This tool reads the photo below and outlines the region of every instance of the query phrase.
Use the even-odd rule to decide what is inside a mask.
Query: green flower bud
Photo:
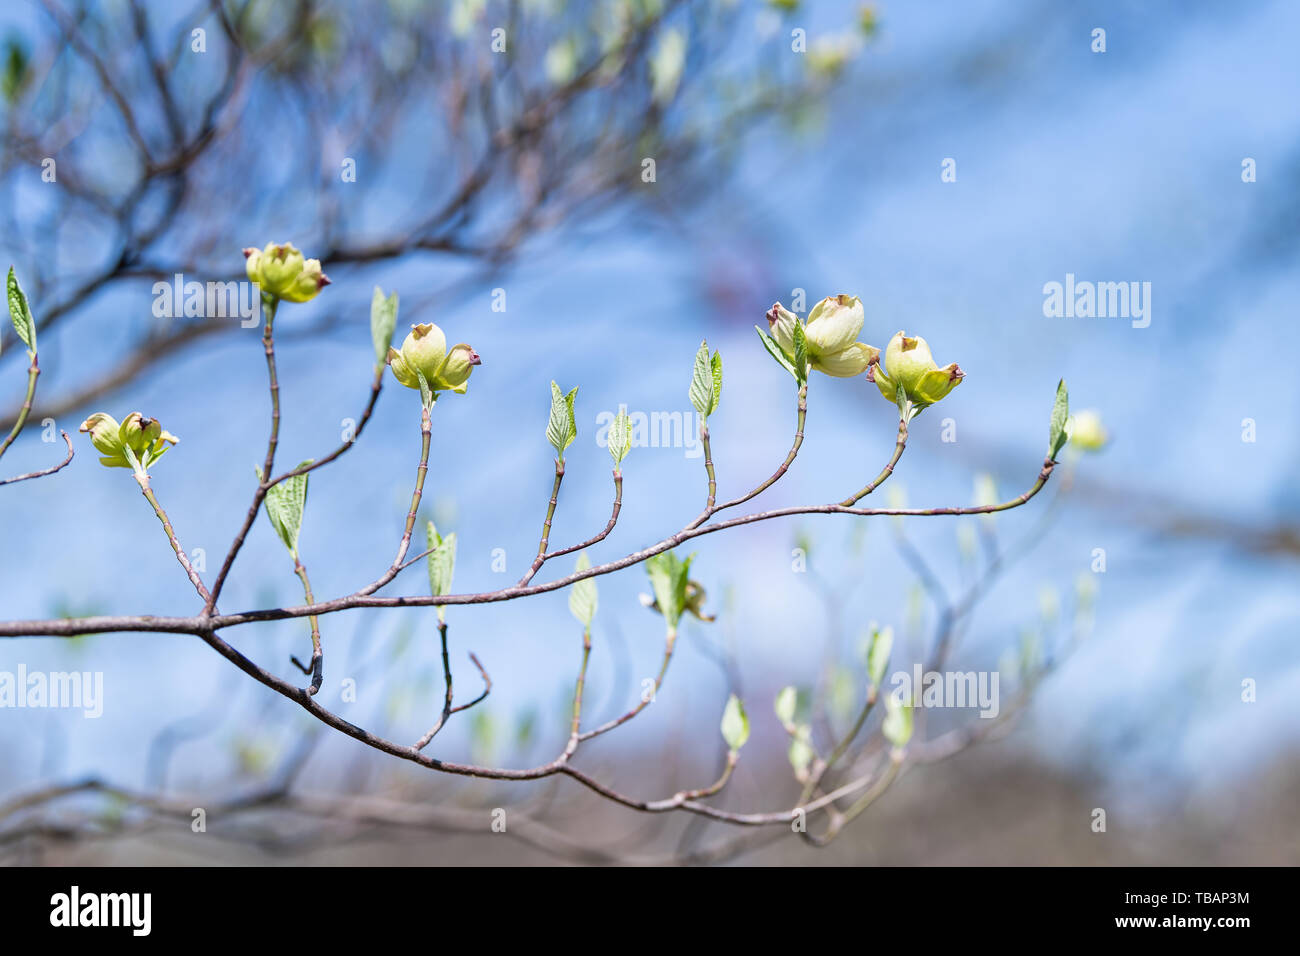
[[[1066,428],[1070,445],[1084,451],[1099,451],[1109,442],[1109,435],[1097,411],[1088,409],[1077,412],[1069,417]]]
[[[301,252],[291,244],[277,244],[271,243],[261,250],[250,248],[244,250],[246,261],[246,272],[250,280],[258,284],[263,293],[294,302],[304,302],[314,298],[322,287],[331,281],[322,271],[319,260],[305,260]]]
[[[481,359],[472,347],[463,343],[457,344],[448,352],[444,333],[436,324],[427,323],[413,326],[399,350],[389,348],[388,362],[399,383],[410,388],[419,389],[418,372],[423,374],[428,385],[432,391],[450,390],[462,394],[466,393],[468,380],[474,366],[481,364]]]
[[[879,349],[856,340],[864,325],[864,313],[859,297],[840,295],[826,298],[817,303],[810,312],[805,328],[806,347],[812,368],[834,377],[853,377],[863,373],[879,359]],[[792,363],[794,354],[794,328],[799,319],[777,302],[767,314],[771,335]]]
[[[901,385],[908,399],[920,410],[939,401],[961,382],[965,375],[955,362],[940,369],[935,362],[926,341],[920,337],[907,337],[901,330],[891,340],[886,350],[883,369],[879,364],[873,365],[868,376],[878,387],[883,396],[892,403],[897,402],[897,389]]]

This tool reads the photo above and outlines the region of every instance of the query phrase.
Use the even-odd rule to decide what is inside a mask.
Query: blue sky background
[[[1261,527],[1297,521],[1295,189],[1300,168],[1300,77],[1293,60],[1300,8],[1287,3],[1058,6],[993,3],[881,4],[882,30],[810,138],[771,128],[757,137],[724,192],[695,211],[684,236],[617,221],[591,238],[544,239],[504,280],[508,311],[493,313],[489,289],[413,309],[452,272],[423,260],[338,272],[322,298],[355,304],[356,324],[325,341],[286,340],[316,303],[281,310],[282,466],[324,453],[365,401],[373,358],[365,319],[373,282],[404,296],[399,326],[430,319],[483,355],[467,394],[438,402],[427,499],[441,528],[458,532],[457,591],[489,590],[514,582],[534,551],[552,475],[544,433],[550,381],[579,386],[578,427],[551,542],[562,545],[591,536],[609,516],[609,457],[594,441],[601,411],[685,411],[692,354],[703,336],[724,355],[725,387],[711,429],[722,497],[746,491],[781,461],[793,433],[793,383],[761,350],[751,329],[773,300],[845,292],[862,296],[868,317],[862,338],[881,347],[898,328],[927,337],[939,362],[958,361],[969,376],[958,391],[918,420],[894,486],[915,506],[967,503],[976,473],[991,471],[1005,497],[1030,485],[1039,469],[1055,381],[1065,376],[1075,408],[1099,408],[1115,438],[1110,449],[1080,462],[1079,486],[1118,489],[1108,504],[1073,504],[1031,557],[1004,577],[975,622],[962,666],[990,667],[1036,616],[1042,587],[1068,597],[1096,547],[1106,549],[1094,637],[1040,695],[1022,742],[1048,760],[1097,770],[1112,793],[1158,808],[1175,795],[1237,788],[1300,738],[1300,673],[1294,651],[1300,608],[1295,559],[1253,556],[1220,541],[1161,538],[1131,514],[1142,500]],[[109,635],[77,641],[0,641],[0,668],[104,670],[107,712],[96,722],[68,712],[2,712],[0,784],[93,773],[138,780],[154,731],[216,698],[230,702],[223,730],[177,764],[185,782],[223,779],[232,742],[250,736],[282,747],[307,720],[294,706],[232,676],[230,667],[191,637]],[[905,625],[912,580],[883,521],[868,525],[860,566],[847,520],[812,518],[761,524],[698,540],[697,574],[723,617],[711,627],[736,646],[758,746],[781,747],[769,702],[780,685],[815,680],[827,636],[823,609],[790,558],[797,534],[810,536],[814,571],[853,584],[838,641],[850,649],[870,620]],[[195,600],[128,472],[102,470],[81,438],[75,463],[58,477],[2,489],[4,618],[62,612],[190,614]],[[244,513],[265,442],[266,397],[259,334],[251,329],[173,362],[108,403],[115,416],[140,407],[183,439],[156,471],[154,485],[187,548],[207,548],[210,579]],[[388,566],[401,531],[419,446],[419,398],[390,384],[361,443],[335,465],[313,475],[301,549],[318,597],[351,592]],[[476,684],[464,654],[474,649],[494,675],[490,712],[504,726],[534,708],[545,726],[530,753],[497,755],[517,764],[551,754],[581,643],[564,593],[448,613],[460,687]],[[401,740],[419,736],[440,700],[432,611],[352,613],[325,618],[326,705]],[[839,499],[874,476],[893,448],[895,414],[866,381],[815,378],[810,392],[807,439],[794,470],[758,503],[765,507]],[[697,514],[705,493],[702,463],[677,449],[645,448],[628,457],[623,519],[591,559],[615,557],[663,537]],[[639,568],[601,579],[593,684],[629,701],[662,652],[660,621],[636,602],[646,577]],[[728,692],[721,671],[688,639],[656,706],[621,738],[647,745],[673,731],[711,733]],[[1042,286],[1066,277],[1152,283],[1152,321],[1044,318]],[[260,517],[221,601],[229,611],[301,600],[291,561]],[[304,621],[241,628],[227,637],[265,666],[290,675],[289,654],[309,650]],[[908,535],[959,591],[955,520],[912,519]],[[412,639],[387,675],[361,678],[358,704],[338,704],[338,686],[371,654],[384,661],[407,628]],[[148,314],[148,287],[100,297],[102,348],[112,349],[115,316]],[[47,464],[52,451],[32,426],[4,459],[6,474]],[[71,380],[81,344],[58,340],[41,387]],[[1001,538],[1013,542],[1038,520],[1039,504],[997,518]],[[464,721],[438,740],[439,755],[463,758],[469,747]],[[423,567],[413,567],[383,593],[423,593]],[[6,402],[22,384],[12,361],[4,365]],[[626,647],[625,688],[612,687],[619,646]],[[230,250],[273,238],[231,231]],[[1242,679],[1258,681],[1258,704],[1240,703]],[[1107,29],[1107,53],[1091,53],[1091,29]],[[1258,182],[1241,182],[1242,158],[1257,161]],[[956,159],[957,182],[939,181],[944,158]],[[491,571],[494,548],[506,549],[507,574]],[[939,440],[944,418],[956,421],[957,443]],[[1242,419],[1256,420],[1257,442],[1242,442]]]

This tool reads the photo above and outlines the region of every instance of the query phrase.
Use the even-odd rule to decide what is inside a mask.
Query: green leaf
[[[569,596],[569,608],[574,617],[588,629],[591,625],[598,607],[598,599],[597,588],[594,578],[585,578],[572,585]],[[584,571],[592,567],[585,551],[579,555],[575,565],[575,571]]]
[[[396,325],[398,310],[398,295],[396,291],[385,297],[378,286],[375,286],[373,295],[370,314],[371,332],[378,365],[385,365]]]
[[[808,359],[806,335],[803,324],[797,321],[794,325],[793,337],[795,353],[793,365],[797,380],[801,385],[806,382],[808,369]]]
[[[423,403],[425,408],[432,408],[436,400],[436,396],[422,370],[416,367],[415,372],[417,377]]]
[[[629,417],[625,410],[621,409],[611,425],[607,435],[607,447],[616,468],[621,466],[622,462],[629,452],[631,447],[632,434]]]
[[[742,702],[735,694],[731,694],[725,707],[720,726],[721,733],[730,750],[734,752],[741,749],[749,738],[750,730],[748,718]]]
[[[709,362],[709,353],[707,341],[703,341],[696,354],[692,380],[689,391],[689,398],[699,415],[705,419],[709,415],[713,400],[713,385]]]
[[[777,342],[767,333],[757,326],[755,328],[763,345],[770,355],[799,382],[799,377],[789,359],[782,350]]]
[[[18,336],[30,353],[34,355],[36,350],[36,328],[27,298],[21,287],[11,266],[8,274],[7,285],[8,303],[13,325]]]
[[[793,723],[796,711],[798,697],[796,688],[792,686],[786,686],[778,694],[775,700],[774,708],[775,712],[783,726],[787,726]]]
[[[801,725],[796,730],[788,750],[788,758],[792,767],[797,774],[801,774],[806,771],[814,756],[814,752],[810,742],[811,730],[807,725]]]
[[[659,609],[668,623],[669,629],[675,631],[686,604],[686,588],[689,578],[689,569],[693,556],[681,561],[672,551],[650,557],[645,564]]]
[[[893,639],[892,627],[878,628],[873,625],[870,645],[867,658],[867,666],[870,683],[874,687],[880,687],[885,675],[892,649]]]
[[[716,410],[720,401],[720,396],[722,385],[722,363],[720,351],[714,351],[710,364],[713,383],[712,398],[709,414]]]
[[[901,748],[905,747],[911,738],[913,730],[913,707],[909,704],[903,704],[896,695],[891,693],[885,697],[886,715],[882,722],[881,731],[883,735],[894,747]]]
[[[562,462],[564,452],[574,441],[577,433],[574,404],[578,387],[574,387],[567,395],[563,393],[556,382],[552,381],[552,404],[546,434],[548,440],[556,450],[557,454]]]
[[[1065,426],[1069,416],[1068,393],[1063,379],[1060,379],[1050,422],[1048,458],[1055,460],[1061,449],[1069,439]]]
[[[298,542],[307,495],[309,473],[303,473],[280,482],[267,491],[265,501],[267,515],[281,540],[294,558],[298,557]],[[312,459],[300,463],[299,468],[312,465]]]
[[[439,534],[433,522],[429,521],[426,528],[427,547],[431,549],[427,559],[431,596],[441,596],[450,592],[456,557],[456,536],[454,532],[444,537]]]

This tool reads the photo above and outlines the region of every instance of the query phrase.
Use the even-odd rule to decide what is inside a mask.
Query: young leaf
[[[796,774],[801,774],[805,772],[812,761],[814,754],[810,741],[811,730],[807,725],[801,725],[796,730],[788,750],[788,759]]]
[[[562,462],[564,452],[575,439],[577,434],[574,404],[578,387],[574,387],[567,395],[563,393],[556,382],[552,381],[552,404],[546,434],[548,441],[556,450],[557,454]]]
[[[913,707],[909,704],[903,704],[896,695],[891,693],[885,697],[886,715],[882,722],[881,731],[883,735],[894,747],[901,748],[905,747],[912,735],[913,729]]]
[[[415,370],[421,394],[423,404],[425,408],[432,408],[436,400],[436,395],[433,391],[423,371],[417,368]]]
[[[763,345],[770,355],[798,381],[799,377],[789,359],[784,353],[776,341],[767,333],[757,326],[755,328]]]
[[[607,436],[607,447],[616,468],[621,466],[622,461],[630,451],[632,438],[629,418],[625,410],[621,409],[611,424]]]
[[[775,700],[774,709],[779,721],[784,727],[793,724],[797,706],[797,689],[792,686],[786,686],[778,694]]]
[[[874,687],[880,687],[885,675],[892,649],[893,637],[892,627],[878,628],[873,625],[871,641],[867,658],[867,666],[870,683]]]
[[[385,298],[377,285],[373,294],[370,313],[371,333],[378,365],[385,364],[396,325],[398,310],[398,295],[395,291]]]
[[[650,557],[645,564],[659,609],[667,621],[670,629],[675,631],[686,604],[686,586],[688,582],[689,569],[693,556],[681,561],[672,551]]]
[[[720,396],[722,384],[722,363],[720,351],[714,351],[710,364],[713,384],[712,397],[709,414],[716,410],[720,401]]]
[[[802,323],[796,322],[794,326],[793,336],[794,346],[794,360],[793,365],[797,380],[801,385],[806,382],[808,367],[808,360],[806,334]]]
[[[572,585],[569,597],[569,608],[574,617],[588,629],[591,625],[598,606],[597,586],[593,578],[585,578]],[[583,571],[590,568],[590,562],[585,551],[580,553],[575,566],[575,571]]]
[[[16,277],[12,265],[8,273],[7,286],[8,303],[13,325],[18,336],[30,353],[34,354],[36,350],[36,334],[35,323],[26,297]]]
[[[453,576],[456,556],[456,536],[454,532],[444,537],[438,533],[433,522],[429,521],[426,528],[427,547],[431,549],[427,560],[431,594],[436,597],[449,593]]]
[[[1050,422],[1048,458],[1055,460],[1061,449],[1069,439],[1065,426],[1069,416],[1068,399],[1068,394],[1063,378],[1059,382]]]
[[[740,750],[749,738],[750,731],[748,718],[742,702],[735,694],[731,694],[725,707],[720,726],[721,733],[730,750],[734,752]]]
[[[709,361],[709,353],[707,341],[703,341],[696,355],[692,379],[689,391],[689,398],[699,415],[703,418],[707,418],[711,410],[713,399],[713,384]]]
[[[271,487],[266,494],[265,503],[267,515],[281,540],[294,558],[298,557],[298,542],[307,495],[309,474],[305,473],[287,479]],[[312,464],[312,459],[300,463],[299,468]]]

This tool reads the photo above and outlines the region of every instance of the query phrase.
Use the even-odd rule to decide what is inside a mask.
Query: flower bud
[[[259,286],[263,293],[293,302],[303,302],[311,300],[329,280],[322,271],[319,260],[305,260],[301,252],[290,243],[278,244],[271,243],[261,250],[249,248],[244,250],[247,276]]]
[[[419,373],[423,374],[431,391],[451,390],[461,394],[467,390],[467,383],[474,366],[481,364],[480,358],[473,348],[463,343],[456,345],[448,352],[444,333],[437,325],[430,323],[415,325],[403,342],[400,350],[389,348],[388,362],[400,384],[412,388],[419,388]]]
[[[1109,442],[1109,435],[1097,411],[1088,409],[1077,412],[1069,417],[1066,428],[1070,445],[1084,451],[1099,451]]]
[[[878,360],[879,349],[856,340],[864,325],[864,312],[859,298],[842,294],[821,299],[810,311],[804,331],[809,361],[812,368],[835,377],[853,377],[863,373]],[[792,362],[794,355],[794,328],[799,319],[777,302],[767,314],[771,335]]]
[[[785,309],[781,303],[776,302],[767,313],[770,334],[788,358],[792,358],[795,350],[793,332],[795,326],[799,320],[795,314]]]
[[[901,385],[907,398],[920,410],[939,401],[961,382],[965,375],[955,363],[939,368],[935,362],[926,341],[920,337],[907,337],[901,330],[891,340],[885,352],[884,367],[873,365],[868,376],[877,386],[884,397],[892,403],[897,402],[897,390]]]

